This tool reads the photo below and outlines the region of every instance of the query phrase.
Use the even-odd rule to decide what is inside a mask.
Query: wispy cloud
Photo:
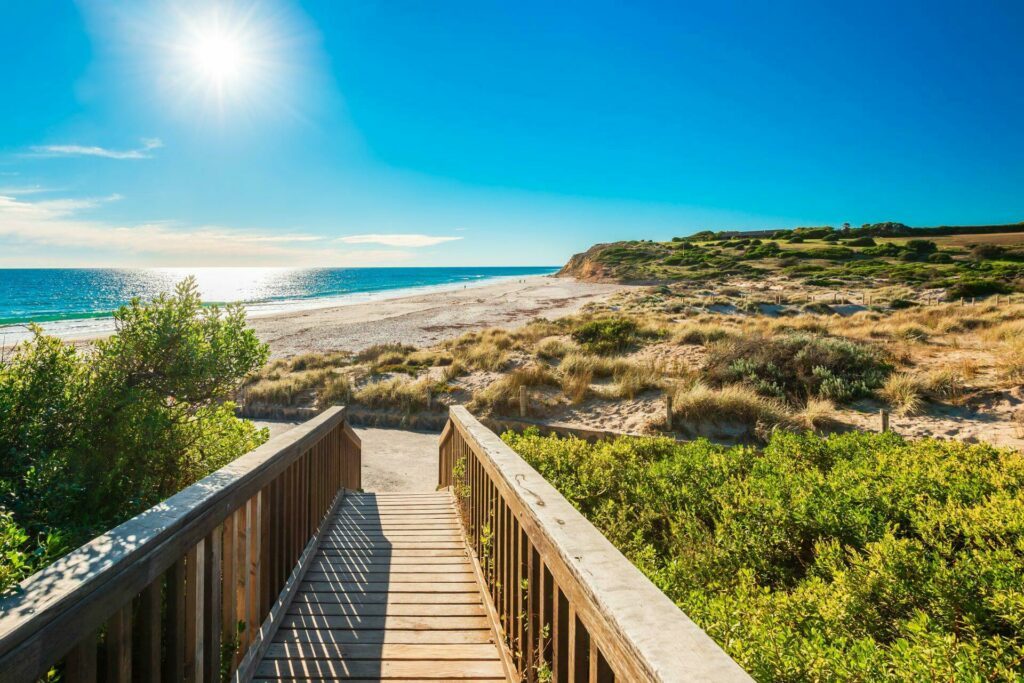
[[[387,246],[411,248],[432,246],[443,243],[463,239],[458,236],[436,236],[421,234],[364,234],[339,237],[338,241],[348,244],[378,244]]]
[[[56,157],[67,156],[88,156],[119,160],[132,160],[152,158],[152,151],[160,148],[164,145],[159,138],[143,138],[140,147],[124,150],[118,150],[97,146],[92,146],[73,144],[36,146],[32,148],[33,155],[38,156]]]
[[[20,196],[52,192],[52,189],[38,185],[31,186],[0,186],[0,195],[15,197]]]
[[[415,258],[415,253],[394,249],[368,249],[340,248],[329,238],[308,234],[235,229],[218,226],[194,226],[168,222],[152,222],[130,225],[119,225],[81,218],[81,213],[118,199],[119,195],[96,198],[61,198],[36,201],[0,194],[0,266],[296,266],[338,266],[383,265],[406,262]]]

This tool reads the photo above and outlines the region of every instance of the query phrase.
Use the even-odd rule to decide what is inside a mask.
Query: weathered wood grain
[[[256,668],[255,679],[363,679],[400,678],[408,680],[506,680],[477,576],[473,571],[450,494],[443,492],[410,496],[349,494],[319,538],[317,556],[312,560],[270,646]],[[435,519],[422,529],[408,529],[422,519]]]

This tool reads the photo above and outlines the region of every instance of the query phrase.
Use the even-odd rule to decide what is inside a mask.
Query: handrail
[[[0,682],[36,680],[56,664],[63,667],[65,680],[96,680],[98,670],[111,680],[220,681],[223,671],[235,672],[247,650],[255,644],[262,625],[321,520],[344,490],[360,488],[361,442],[345,421],[345,409],[337,406],[275,438],[173,496],[89,542],[21,582],[16,592],[0,601]]]
[[[515,667],[522,680],[578,681],[751,681],[750,677],[531,466],[461,406],[454,406],[439,452],[440,486],[454,488],[471,550],[476,554]]]

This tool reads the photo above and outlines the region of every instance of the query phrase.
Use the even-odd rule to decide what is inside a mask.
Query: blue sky
[[[552,265],[600,240],[671,237],[701,230],[894,221],[917,225],[1017,222],[1024,219],[1024,8],[1021,2],[790,2],[628,3],[591,2],[445,3],[246,0],[215,2],[0,0],[0,266],[261,265]]]

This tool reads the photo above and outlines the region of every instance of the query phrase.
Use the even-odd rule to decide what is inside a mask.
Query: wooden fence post
[[[880,415],[881,429],[882,433],[888,432],[890,428],[889,425],[889,412],[884,409],[880,409]]]
[[[673,431],[673,420],[672,395],[666,395],[665,399],[666,415],[666,431]]]
[[[519,403],[520,417],[527,417],[527,388],[524,386],[520,386],[519,391]]]

